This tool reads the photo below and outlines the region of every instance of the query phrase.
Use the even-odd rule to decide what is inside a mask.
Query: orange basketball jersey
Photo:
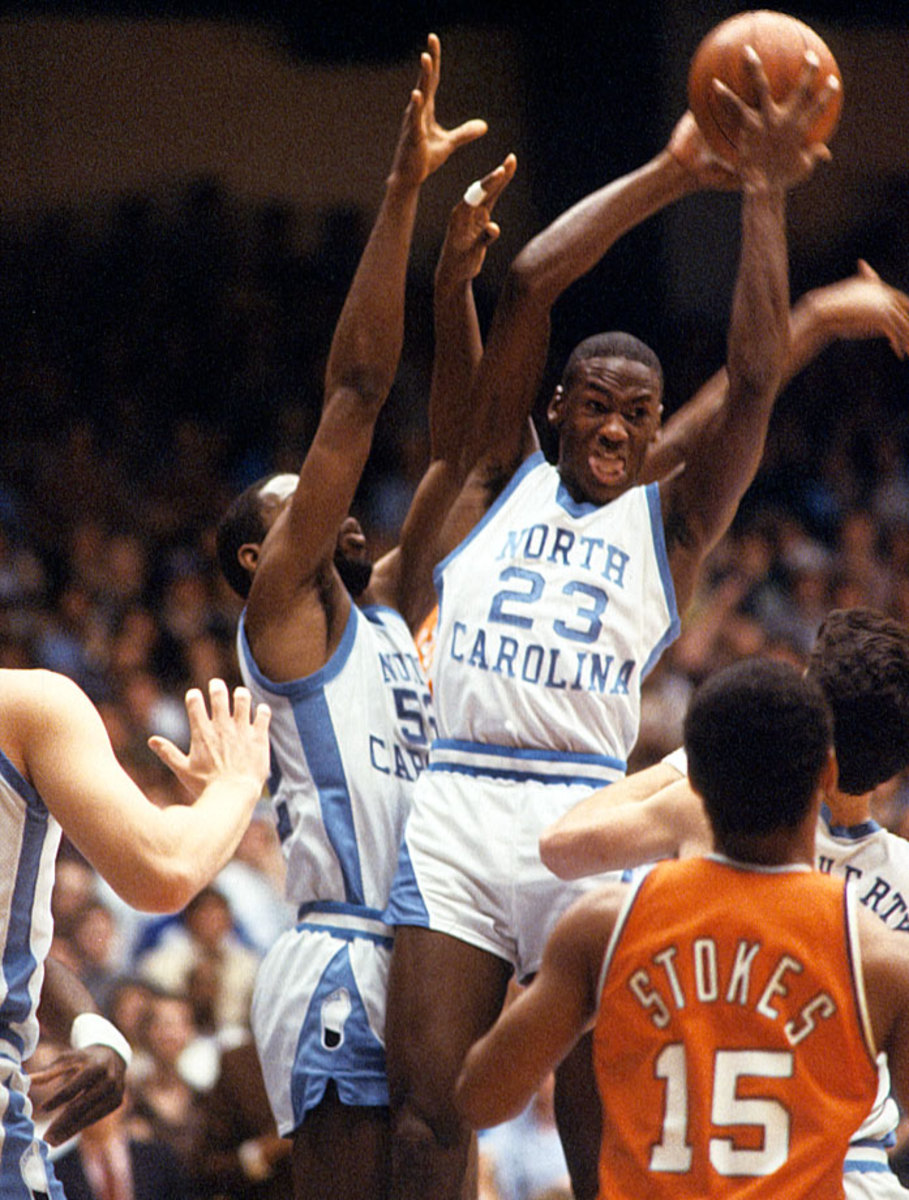
[[[854,911],[842,883],[805,868],[751,869],[714,856],[656,865],[644,878],[622,912],[604,962],[594,1041],[595,1069],[605,1114],[600,1166],[600,1195],[611,1200],[681,1200],[711,1197],[825,1200],[843,1196],[843,1161],[850,1138],[874,1103],[878,1081],[863,995],[852,970],[858,954]]]

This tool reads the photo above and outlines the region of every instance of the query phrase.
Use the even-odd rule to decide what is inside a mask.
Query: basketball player
[[[424,765],[434,726],[427,685],[412,636],[432,602],[431,555],[444,506],[460,490],[468,387],[456,379],[477,357],[471,283],[497,230],[488,213],[515,169],[513,157],[469,190],[454,212],[435,279],[436,333],[449,362],[437,364],[430,404],[431,462],[405,521],[401,545],[371,567],[360,528],[347,515],[369,453],[374,425],[394,379],[402,343],[406,265],[421,184],[458,148],[485,132],[485,123],[473,120],[449,132],[435,122],[434,107],[440,67],[438,38],[431,36],[406,113],[381,207],[339,320],[329,356],[322,418],[298,477],[283,475],[256,485],[237,500],[219,527],[219,557],[225,576],[247,600],[237,636],[241,670],[255,697],[267,697],[273,708],[274,802],[287,868],[287,895],[299,908],[299,925],[279,939],[262,964],[253,1001],[252,1024],[278,1131],[292,1137],[295,1197],[361,1200],[386,1196],[389,1125],[384,1049],[384,1006],[392,931],[383,918],[413,784]],[[452,386],[461,392],[456,412],[445,404]]]
[[[858,888],[811,870],[819,809],[836,784],[836,761],[830,750],[833,721],[819,684],[783,664],[753,658],[713,675],[695,693],[684,726],[690,778],[703,800],[712,830],[713,854],[655,866],[628,889],[614,883],[581,899],[556,927],[535,981],[469,1054],[457,1090],[469,1122],[483,1127],[512,1115],[595,1016],[594,1055],[604,1114],[600,1177],[601,1194],[617,1197],[842,1197],[842,1171],[850,1136],[877,1100],[877,1052],[889,1058],[899,1099],[909,1100],[909,942],[858,903]]]
[[[858,608],[832,611],[824,621],[809,658],[807,674],[819,684],[833,712],[838,781],[822,809],[816,835],[815,862],[820,870],[850,880],[862,902],[892,929],[909,933],[909,842],[879,826],[871,813],[873,790],[909,765],[909,632],[900,623],[872,610]],[[675,752],[655,768],[639,772],[616,785],[616,795],[594,794],[542,835],[540,856],[562,877],[642,865],[655,859],[704,853],[710,846],[710,827],[704,807],[685,777],[684,752]],[[887,1151],[894,1143],[899,1114],[890,1094],[887,1064],[882,1060],[880,1093],[874,1108],[853,1137],[844,1165],[844,1185],[848,1200],[903,1198],[909,1196],[889,1167]],[[634,796],[622,795],[633,784]]]
[[[649,163],[579,202],[527,246],[513,265],[494,316],[474,393],[476,409],[488,413],[484,452],[451,516],[451,543],[472,532],[437,571],[440,611],[433,671],[439,737],[417,788],[387,917],[397,927],[389,986],[387,1044],[395,1129],[394,1200],[451,1200],[459,1194],[469,1136],[453,1105],[454,1083],[467,1047],[496,1019],[513,967],[522,980],[537,970],[546,934],[575,891],[551,878],[538,858],[541,830],[592,786],[619,778],[638,729],[640,680],[678,630],[678,612],[689,600],[703,558],[729,525],[741,495],[755,473],[786,353],[788,301],[784,194],[826,154],[824,147],[803,148],[802,130],[833,93],[829,84],[815,102],[806,95],[818,64],[807,60],[803,83],[783,106],[773,104],[759,61],[749,59],[762,103],[753,111],[726,93],[724,101],[740,109],[748,130],[739,167],[742,190],[742,247],[728,334],[729,399],[685,453],[685,469],[659,486],[637,487],[645,457],[659,430],[662,392],[661,366],[652,351],[627,334],[591,338],[573,352],[547,414],[559,440],[557,468],[524,453],[520,441],[545,359],[551,306],[566,287],[595,264],[619,236],[676,198],[726,179],[687,118],[677,128],[669,147]],[[572,1170],[576,1196],[592,1194]]]
[[[268,769],[268,707],[261,705],[251,721],[251,698],[246,688],[235,689],[232,710],[227,686],[217,678],[210,683],[210,717],[201,692],[192,688],[185,697],[191,735],[188,755],[160,736],[148,743],[186,787],[192,803],[161,808],[147,799],[118,763],[98,711],[78,685],[61,675],[43,670],[11,669],[0,671],[0,827],[4,861],[0,927],[3,967],[0,995],[0,1194],[6,1200],[65,1199],[48,1161],[45,1143],[36,1137],[23,1062],[34,1052],[38,1031],[36,1011],[52,929],[50,902],[61,830],[127,903],[144,911],[176,911],[217,874],[235,850],[263,788]]]

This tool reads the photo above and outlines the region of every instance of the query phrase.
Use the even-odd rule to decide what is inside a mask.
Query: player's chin
[[[614,467],[607,471],[588,471],[584,483],[584,490],[589,501],[596,505],[601,506],[615,499],[630,487],[632,482],[626,464],[619,469]]]

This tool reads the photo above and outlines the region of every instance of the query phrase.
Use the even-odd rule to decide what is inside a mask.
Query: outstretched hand
[[[875,270],[864,260],[859,260],[856,273],[841,281],[817,290],[816,296],[837,336],[846,339],[855,340],[865,338],[886,337],[893,351],[899,359],[904,359],[909,351],[909,296],[884,282]]]
[[[222,679],[210,680],[209,689],[211,712],[209,716],[201,690],[194,688],[186,692],[186,705],[191,737],[188,755],[167,739],[157,735],[149,739],[149,747],[173,772],[195,799],[208,785],[218,780],[251,783],[261,791],[269,772],[269,753],[268,730],[271,708],[261,703],[252,718],[252,696],[246,687],[236,687],[232,712],[228,688]]]
[[[487,249],[500,235],[500,227],[491,218],[493,208],[516,172],[516,157],[510,153],[501,164],[467,189],[464,196],[452,209],[436,272],[436,289],[467,283],[478,275],[485,259]]]
[[[67,1050],[46,1067],[31,1074],[31,1090],[36,1101],[35,1112],[38,1117],[56,1113],[43,1136],[50,1146],[60,1145],[117,1108],[122,1101],[125,1088],[126,1062],[116,1051],[106,1045],[89,1045],[80,1050]]]
[[[714,78],[713,85],[720,102],[735,111],[739,123],[738,170],[744,187],[753,189],[769,186],[789,188],[809,177],[817,163],[832,157],[825,143],[807,143],[807,133],[832,101],[840,86],[838,79],[831,74],[816,93],[812,90],[821,64],[815,52],[806,51],[798,84],[784,100],[777,102],[773,99],[769,83],[759,56],[753,47],[747,45],[744,49],[745,63],[758,94],[757,107],[750,107],[722,81]]]
[[[417,187],[444,163],[456,149],[484,135],[488,127],[486,121],[479,119],[469,120],[451,130],[444,129],[437,121],[435,114],[435,101],[440,75],[441,51],[439,37],[431,33],[427,40],[427,50],[422,53],[420,63],[420,76],[404,114],[401,132],[392,169],[392,176]]]

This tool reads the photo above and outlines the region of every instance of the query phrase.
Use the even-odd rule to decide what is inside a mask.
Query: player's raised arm
[[[492,218],[493,209],[514,175],[517,160],[510,154],[498,167],[470,185],[451,212],[435,273],[434,290],[434,360],[429,405],[430,461],[402,526],[400,545],[394,559],[394,602],[413,629],[417,628],[435,602],[431,572],[441,556],[440,536],[445,518],[480,450],[471,388],[483,349],[472,284],[483,266],[489,246],[499,237],[500,228]],[[387,566],[379,563],[374,575]]]
[[[321,586],[323,594],[329,589],[341,625],[349,608],[349,596],[337,580],[326,574],[336,548],[339,527],[347,515],[369,454],[376,421],[396,374],[403,340],[406,271],[420,187],[460,147],[485,133],[485,121],[471,120],[448,131],[436,121],[435,102],[439,80],[441,51],[438,37],[431,35],[420,63],[420,76],[407,104],[379,212],[359,263],[335,331],[326,369],[324,408],[316,434],[302,466],[296,491],[277,516],[258,562],[247,615],[247,630],[253,639],[266,619],[273,635],[281,633],[274,626],[283,613],[290,624],[298,621],[299,592]],[[295,676],[312,669],[324,658],[327,632],[313,613],[314,655],[291,668]]]
[[[789,323],[789,345],[779,387],[780,391],[827,347],[837,340],[859,340],[886,338],[897,357],[903,359],[909,351],[909,296],[888,284],[864,260],[860,260],[855,275],[805,293],[791,308]],[[666,422],[658,439],[648,451],[644,476],[646,481],[664,479],[687,460],[687,456],[696,445],[706,423],[713,419],[728,398],[728,377],[725,367],[708,380],[697,393]]]
[[[829,155],[824,146],[804,146],[804,132],[835,91],[835,79],[814,96],[810,90],[818,67],[816,56],[807,55],[800,85],[779,105],[772,99],[765,72],[750,46],[744,52],[760,98],[758,108],[751,109],[717,81],[718,94],[737,109],[742,129],[737,167],[742,183],[742,240],[729,329],[727,355],[729,399],[705,426],[697,445],[687,457],[685,470],[662,486],[662,499],[670,563],[680,609],[686,604],[704,556],[729,525],[742,495],[754,476],[762,454],[771,408],[780,385],[788,348],[789,318],[788,264],[785,219],[787,190],[808,176],[817,160]]]

